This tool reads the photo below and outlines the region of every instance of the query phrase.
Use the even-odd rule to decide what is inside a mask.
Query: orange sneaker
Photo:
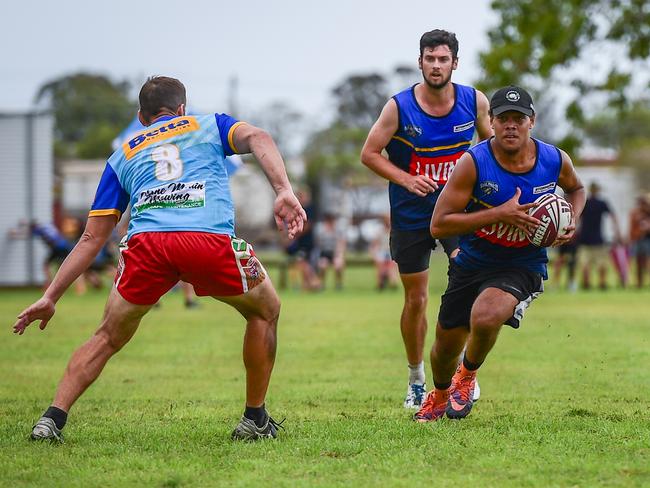
[[[476,384],[476,372],[469,372],[463,368],[459,367],[452,380],[451,392],[446,407],[446,414],[449,419],[458,419],[465,418],[471,411],[474,401],[474,396]]]
[[[434,389],[428,393],[420,408],[414,416],[413,420],[421,423],[435,421],[444,416],[448,402],[449,394],[435,394],[438,392]]]

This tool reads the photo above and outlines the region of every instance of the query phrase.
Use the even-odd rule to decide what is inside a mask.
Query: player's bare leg
[[[511,318],[519,300],[508,292],[495,288],[487,288],[477,297],[471,310],[470,323],[470,330],[464,357],[459,369],[453,379],[452,391],[447,408],[446,413],[449,418],[465,418],[471,410],[473,405],[477,371],[494,345],[504,322]]]
[[[503,324],[511,317],[519,300],[508,292],[495,288],[487,288],[477,298],[472,308],[470,330],[467,346],[466,355],[468,361],[474,364],[482,364],[495,343]]]
[[[426,311],[428,300],[428,270],[416,273],[399,274],[405,290],[404,305],[400,321],[401,332],[405,347],[409,366],[409,384],[404,407],[409,408],[418,408],[423,400],[425,392],[425,382],[423,356],[424,346],[428,326],[426,316]]]
[[[423,359],[423,355],[424,345],[427,329],[426,309],[428,300],[428,270],[424,272],[404,274],[400,275],[405,291],[405,300],[400,322],[401,332],[404,343],[409,364],[419,364]]]
[[[97,378],[110,358],[129,342],[137,329],[142,318],[151,307],[131,304],[127,301],[113,288],[105,305],[104,315],[100,326],[91,338],[73,353],[66,368],[64,375],[59,384],[52,405],[36,425],[32,433],[32,439],[53,439],[62,440],[61,431],[67,420],[67,413],[74,403]]]
[[[434,421],[444,416],[447,406],[453,377],[458,365],[458,358],[466,344],[469,329],[462,327],[444,330],[438,322],[436,328],[436,338],[432,347],[430,355],[433,375],[434,388],[428,394],[421,407],[415,415],[414,420],[421,422],[427,422]]]
[[[268,276],[263,282],[245,294],[234,297],[214,297],[219,300],[229,304],[238,310],[247,321],[243,350],[243,357],[246,370],[246,411],[239,424],[233,433],[233,439],[254,440],[264,437],[275,437],[278,425],[266,412],[264,403],[275,359],[277,341],[276,336],[277,325],[280,309],[280,300]]]
[[[95,381],[110,358],[129,342],[136,331],[143,316],[147,313],[151,306],[135,305],[123,299],[113,286],[104,311],[104,315],[99,328],[87,342],[74,352],[67,366],[63,377],[58,387],[53,405],[67,412],[81,394]]]
[[[461,327],[450,329],[443,329],[439,322],[436,327],[436,338],[431,350],[430,357],[432,368],[434,384],[444,386],[451,383],[452,378],[458,366],[458,358],[466,344],[469,332],[468,329]]]

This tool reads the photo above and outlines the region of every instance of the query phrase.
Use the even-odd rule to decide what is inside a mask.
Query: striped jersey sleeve
[[[216,123],[219,130],[220,137],[225,156],[230,156],[239,153],[233,141],[234,130],[245,122],[238,121],[229,115],[225,114],[215,114]]]
[[[127,208],[129,201],[129,195],[124,189],[120,183],[117,175],[111,165],[107,163],[99,183],[89,216],[97,216],[116,215],[119,221],[122,214]]]

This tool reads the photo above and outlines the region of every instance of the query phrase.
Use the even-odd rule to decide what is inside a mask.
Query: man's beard
[[[451,71],[446,79],[444,77],[440,83],[435,83],[435,84],[429,81],[426,76],[423,75],[424,82],[431,88],[436,89],[441,89],[443,88],[450,82],[451,78]]]

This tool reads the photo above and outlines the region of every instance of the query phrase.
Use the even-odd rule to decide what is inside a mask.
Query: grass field
[[[267,404],[275,419],[288,418],[277,442],[234,443],[228,438],[243,409],[244,371],[241,359],[242,319],[224,305],[202,299],[202,309],[185,311],[179,293],[164,297],[162,307],[149,313],[132,342],[110,362],[102,375],[70,412],[64,445],[30,443],[27,439],[32,425],[48,405],[71,352],[92,333],[101,315],[105,292],[63,297],[54,320],[43,333],[33,326],[21,337],[11,335],[10,327],[17,312],[37,297],[37,292],[0,291],[0,311],[4,326],[0,341],[0,485],[9,487],[32,486],[452,486],[650,486],[650,291],[585,292],[569,294],[551,290],[533,304],[520,331],[504,328],[497,345],[480,372],[482,398],[468,419],[421,425],[410,422],[410,413],[401,408],[407,372],[398,324],[402,292],[374,292],[371,269],[352,269],[345,291],[308,294],[292,291],[284,293],[276,367]],[[441,258],[434,261],[429,317],[433,323],[445,279]]]

